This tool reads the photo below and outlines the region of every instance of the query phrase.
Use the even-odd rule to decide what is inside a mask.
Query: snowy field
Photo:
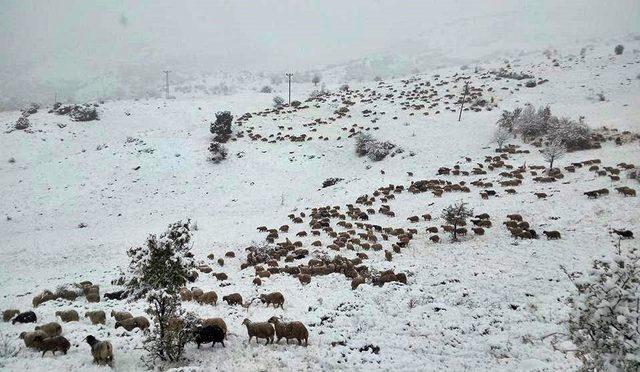
[[[538,52],[509,61],[512,70],[549,80],[531,89],[524,86],[525,80],[497,79],[487,71],[505,66],[503,59],[463,70],[459,66],[391,80],[349,83],[354,103],[344,118],[333,113],[343,106],[335,95],[322,102],[303,102],[308,108],[262,116],[257,115],[233,129],[246,135],[227,144],[228,159],[216,165],[208,160],[209,126],[217,111],[230,110],[236,118],[271,107],[273,94],[243,92],[227,96],[106,102],[98,107],[100,120],[82,123],[42,110],[30,116],[30,130],[10,131],[21,112],[0,112],[0,122],[8,131],[0,134],[1,234],[0,309],[31,310],[31,298],[45,289],[87,280],[100,285],[101,293],[122,289],[110,283],[128,266],[127,248],[143,244],[149,233],[160,234],[170,222],[189,219],[197,223],[193,248],[196,259],[229,276],[225,282],[203,273],[194,285],[222,296],[236,291],[246,299],[277,290],[286,296],[283,311],[255,302],[247,308],[219,302],[216,307],[187,302],[184,306],[204,317],[223,317],[230,329],[226,348],[187,348],[190,370],[470,370],[539,371],[577,370],[581,363],[570,351],[572,344],[556,334],[566,333],[567,300],[575,290],[560,267],[585,272],[594,258],[609,254],[613,248],[612,228],[640,231],[638,198],[622,196],[613,189],[624,185],[638,190],[638,182],[623,175],[619,181],[599,176],[584,166],[555,183],[536,183],[528,173],[514,195],[505,193],[499,168],[479,176],[436,175],[441,166],[471,171],[475,165],[496,154],[492,136],[500,112],[528,104],[549,105],[554,115],[584,120],[593,129],[604,127],[640,132],[640,41],[628,40],[623,55],[615,56],[611,45],[594,45],[580,58],[580,45],[547,57]],[[296,233],[309,228],[309,223],[293,224],[287,216],[320,207],[355,205],[358,197],[390,184],[409,187],[412,181],[437,178],[453,182],[482,180],[493,183],[498,195],[482,200],[479,187],[471,186],[471,193],[449,192],[438,198],[430,193],[398,193],[389,203],[396,217],[373,213],[367,223],[418,230],[409,245],[387,262],[384,252],[392,242],[382,241],[384,251],[366,251],[369,268],[406,273],[409,283],[365,284],[352,291],[350,280],[340,273],[314,277],[306,286],[283,272],[264,279],[261,287],[253,286],[254,267],[240,269],[248,246],[266,243],[257,226],[276,228],[287,223],[292,228],[277,241],[300,240],[311,256],[285,265],[304,263],[315,256],[340,254],[352,258],[359,250],[329,250],[330,236],[297,238]],[[71,302],[55,300],[35,308],[39,323],[54,321],[57,309],[77,309],[81,321],[63,324],[63,335],[73,343],[68,355],[45,355],[25,348],[18,336],[34,324],[0,323],[0,331],[7,340],[22,347],[17,356],[0,360],[0,370],[61,371],[96,370],[84,338],[89,333],[114,343],[116,371],[142,370],[141,332],[115,329],[111,317],[104,326],[95,326],[81,316],[88,310],[126,310],[144,316],[144,302],[103,300],[96,305],[81,299]],[[455,244],[440,230],[440,244],[431,242],[425,228],[445,224],[440,217],[443,208],[462,199],[478,213],[489,213],[493,225],[482,236],[470,234]],[[274,315],[304,322],[310,331],[309,346],[248,344],[243,318],[264,321]],[[640,164],[639,141],[618,144],[608,141],[599,149],[569,153],[555,165],[562,168],[576,162],[599,158],[603,167],[624,163]],[[378,162],[356,156],[348,130],[353,126],[399,146],[405,152]],[[464,81],[482,89],[482,95],[498,104],[492,110],[464,111],[460,123],[454,98],[443,98],[461,93]],[[536,231],[559,230],[563,239],[514,239],[502,223],[510,213],[519,213]],[[403,109],[401,93],[427,81],[441,100],[418,110]],[[515,167],[546,164],[537,148],[516,139],[508,142],[530,152],[510,155],[507,162]],[[304,101],[314,87],[310,84],[294,85],[294,98]],[[582,192],[608,187],[610,194],[591,201]],[[223,257],[229,250],[236,254],[221,267],[207,256]],[[433,221],[408,222],[407,217],[431,213]],[[283,136],[306,134],[314,139],[295,143]],[[250,140],[247,128],[275,142]],[[334,177],[344,179],[332,187],[322,188],[323,180]],[[327,122],[310,130],[316,118]],[[378,354],[364,348],[368,345],[380,347]],[[540,200],[533,192],[545,192],[549,197]],[[326,87],[336,94],[340,85]],[[284,85],[275,92],[284,96]],[[318,238],[321,247],[310,246]]]

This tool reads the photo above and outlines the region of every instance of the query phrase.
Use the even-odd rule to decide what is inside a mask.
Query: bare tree
[[[321,76],[319,74],[315,74],[312,79],[312,81],[314,84],[314,86],[318,86],[317,85],[321,80]]]
[[[566,147],[562,142],[558,140],[554,140],[545,147],[542,151],[543,156],[546,161],[549,162],[549,170],[552,170],[554,162],[555,161],[563,157],[566,153]]]
[[[508,128],[504,127],[497,127],[493,135],[493,142],[497,143],[499,151],[501,149],[502,149],[504,143],[508,140],[511,135],[511,134]]]
[[[452,236],[452,241],[457,241],[458,227],[466,224],[466,219],[473,216],[473,209],[467,208],[467,203],[463,202],[459,202],[444,209],[441,216],[449,224],[453,225]]]

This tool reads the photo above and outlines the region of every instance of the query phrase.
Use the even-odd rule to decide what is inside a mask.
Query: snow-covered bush
[[[191,239],[190,220],[185,223],[181,221],[170,224],[165,232],[158,237],[151,235],[147,238],[146,245],[129,249],[127,253],[130,258],[129,273],[127,285],[134,297],[139,298],[143,296],[150,290],[164,290],[170,293],[176,292],[178,288],[186,284],[189,271],[194,265],[189,243]]]
[[[553,120],[549,129],[548,138],[552,141],[560,141],[566,148],[569,151],[585,150],[593,147],[591,132],[590,128],[581,121],[576,122],[566,118],[562,118],[557,120]]]
[[[517,80],[532,79],[533,77],[532,75],[526,74],[521,72],[519,73],[503,68],[500,69],[492,72],[497,77]]]
[[[273,105],[275,108],[279,108],[283,106],[285,101],[284,100],[281,96],[274,96],[273,99]]]
[[[562,142],[558,140],[555,140],[546,145],[542,152],[544,158],[549,164],[549,170],[552,170],[554,162],[564,156],[566,152],[566,148]]]
[[[215,135],[214,140],[221,143],[224,143],[228,141],[231,135],[232,131],[231,127],[233,119],[233,117],[229,111],[224,111],[216,113],[216,120],[210,124],[210,132]]]
[[[321,76],[319,74],[315,74],[312,79],[312,84],[313,82],[314,86],[318,86],[317,85],[321,80]]]
[[[502,128],[506,128],[509,132],[513,132],[515,130],[516,122],[521,114],[522,110],[521,108],[517,108],[512,112],[504,110],[501,115],[497,122],[497,125]]]
[[[452,237],[452,241],[457,241],[458,227],[465,225],[468,218],[473,216],[473,209],[468,208],[466,203],[462,201],[453,205],[450,205],[443,210],[441,217],[448,223],[453,226],[451,233]]]
[[[198,321],[197,317],[192,313],[185,311],[181,306],[181,301],[176,293],[171,293],[161,290],[154,290],[149,292],[147,299],[149,306],[147,313],[152,318],[153,324],[152,330],[143,341],[143,347],[148,353],[144,359],[149,367],[154,366],[158,360],[169,362],[179,362],[182,358],[186,344],[193,339],[193,330],[196,326]]]
[[[339,89],[340,91],[344,91],[345,92],[350,90],[350,88],[348,84],[344,84],[342,85],[341,85]]]
[[[494,143],[495,142],[498,146],[498,150],[502,149],[503,145],[511,136],[511,134],[507,128],[498,126],[495,130],[492,138]]]
[[[23,110],[23,114],[25,114],[29,115],[37,113],[40,107],[40,105],[36,103],[31,103],[27,108]]]
[[[355,151],[358,156],[367,156],[374,161],[379,161],[384,159],[388,155],[403,151],[390,142],[386,141],[382,142],[375,139],[370,134],[361,134],[356,137]]]
[[[640,251],[635,247],[617,251],[610,259],[595,259],[588,275],[584,278],[572,280],[579,293],[572,300],[572,309],[569,319],[569,334],[584,362],[584,370],[593,371],[638,371],[640,367]]]
[[[615,46],[614,51],[616,55],[620,55],[623,54],[624,48],[625,47],[621,44],[619,44]]]
[[[69,115],[73,121],[78,121],[82,122],[89,121],[98,120],[98,113],[95,107],[91,106],[76,106],[70,111]]]
[[[260,89],[260,93],[272,93],[273,91],[273,90],[270,85],[265,85]]]
[[[228,153],[226,148],[220,143],[214,141],[212,142],[211,142],[208,149],[210,153],[209,160],[217,164],[226,159]]]
[[[28,116],[21,116],[16,122],[14,126],[16,130],[22,130],[27,129],[30,125],[30,123],[27,117]]]

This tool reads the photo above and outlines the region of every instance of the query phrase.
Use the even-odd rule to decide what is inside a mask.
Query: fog
[[[337,64],[377,54],[405,54],[433,51],[448,57],[471,60],[491,53],[534,49],[573,43],[584,43],[593,38],[618,40],[640,31],[640,4],[639,0],[593,1],[562,0],[528,1],[484,0],[418,1],[343,1],[331,0],[309,1],[292,0],[266,1],[175,1],[144,0],[130,1],[0,0],[0,83],[3,107],[19,105],[32,100],[51,101],[56,93],[68,99],[80,98],[82,89],[98,79],[106,81],[136,80],[138,85],[159,76],[163,69],[188,73],[243,70],[273,72],[314,69],[327,64]],[[112,83],[103,83],[103,91],[112,89]]]

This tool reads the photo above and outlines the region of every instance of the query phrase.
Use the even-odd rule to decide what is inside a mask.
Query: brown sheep
[[[197,301],[204,293],[205,292],[201,289],[197,287],[192,287],[191,290],[192,295],[193,299]]]
[[[20,313],[20,311],[15,309],[9,309],[4,311],[3,312],[3,321],[6,322],[10,321],[13,317]]]
[[[36,348],[42,351],[42,356],[44,356],[47,351],[51,351],[55,355],[55,351],[62,351],[66,355],[68,350],[71,346],[70,342],[63,336],[59,336],[43,338],[42,335],[36,335],[34,339],[34,344],[37,345]]]
[[[213,304],[215,307],[217,304],[218,297],[215,291],[207,291],[209,292],[204,292],[199,298],[198,296],[197,302],[201,304]]]
[[[524,230],[528,230],[530,227],[529,223],[525,221],[523,221],[518,223],[517,227]]]
[[[91,351],[95,364],[102,365],[106,364],[107,365],[112,366],[113,362],[113,347],[109,341],[101,341],[97,339],[92,335],[88,335],[85,339],[90,346],[91,347]]]
[[[521,215],[519,214],[510,214],[506,216],[511,220],[518,221],[523,221],[523,219]]]
[[[441,240],[440,239],[438,235],[431,235],[433,236],[429,236],[431,237],[429,238],[432,242],[437,243]]]
[[[227,295],[222,297],[222,300],[227,302],[229,306],[230,305],[238,305],[238,304],[242,305],[243,301],[242,296],[238,293],[233,293],[229,295]]]
[[[299,273],[298,278],[301,284],[305,285],[310,283],[311,281],[311,276],[308,274],[300,274]]]
[[[472,228],[473,232],[477,235],[484,235],[485,231],[484,229],[479,227],[474,227],[476,228]]]
[[[32,303],[33,307],[37,307],[42,303],[56,299],[56,296],[52,292],[48,290],[44,290],[44,291],[33,298]]]
[[[115,327],[117,329],[121,327],[128,331],[132,331],[133,329],[138,328],[143,331],[149,328],[150,324],[149,320],[143,316],[139,316],[137,317],[131,318],[116,322]]]
[[[356,276],[358,277],[353,278],[351,284],[352,291],[353,290],[357,289],[359,285],[363,284],[367,281],[366,280],[365,278],[361,276]]]
[[[60,317],[63,322],[79,321],[79,316],[76,310],[67,310],[65,311],[56,311],[55,314],[56,316]]]
[[[412,217],[408,217],[407,220],[414,223],[419,222],[419,217],[417,216],[410,216]]]
[[[265,345],[273,342],[275,330],[271,324],[267,322],[252,322],[247,318],[245,318],[242,323],[247,329],[249,337],[249,343],[253,337],[256,337],[256,343],[261,338],[266,339]]]
[[[543,234],[547,236],[547,240],[557,239],[561,239],[561,235],[560,232],[556,231],[543,231]]]
[[[114,317],[116,321],[124,321],[122,320],[133,318],[132,314],[131,314],[128,312],[124,311],[120,311],[112,310],[110,315],[113,319]]]
[[[434,226],[432,227],[428,227],[426,230],[426,232],[431,233],[436,233],[438,232],[438,228]]]
[[[288,322],[284,322],[275,316],[269,319],[268,322],[274,325],[277,339],[276,343],[280,343],[279,342],[281,338],[285,338],[288,345],[289,339],[296,339],[301,346],[304,339],[304,346],[308,346],[308,331],[304,324],[298,321]]]
[[[37,335],[43,339],[48,337],[48,335],[43,331],[35,330],[37,331],[28,332],[24,332],[20,333],[19,338],[23,340],[26,347],[31,348],[37,348],[39,344],[39,343],[34,342],[34,341]]]
[[[253,279],[253,284],[259,286],[263,285],[262,284],[261,278],[257,277]]]
[[[193,296],[190,290],[184,287],[179,289],[179,294],[182,301],[191,301],[193,298]]]
[[[636,192],[635,190],[625,186],[625,187],[614,188],[617,189],[615,190],[622,194],[626,197],[629,196],[634,197],[636,196]]]
[[[385,259],[388,261],[392,261],[393,257],[392,253],[390,251],[386,250],[385,251]]]
[[[276,308],[278,307],[282,308],[285,300],[283,295],[279,292],[271,292],[273,293],[259,295],[259,299],[260,299],[262,303],[266,303],[267,307],[271,304],[273,304],[275,309]]]
[[[104,311],[102,310],[98,310],[94,311],[89,311],[85,313],[85,318],[89,318],[94,325],[97,324],[105,324],[106,320],[106,315]]]
[[[62,329],[61,325],[56,322],[51,322],[40,326],[36,326],[35,329],[36,331],[40,331],[44,332],[47,336],[45,337],[51,337],[60,336],[62,333]]]

